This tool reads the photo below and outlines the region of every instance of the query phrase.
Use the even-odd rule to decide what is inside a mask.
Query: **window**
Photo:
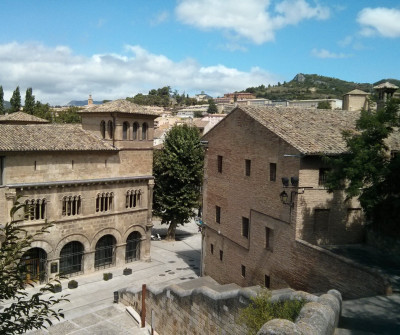
[[[265,227],[265,248],[268,250],[272,251],[273,243],[273,230],[270,228],[269,227]]]
[[[245,174],[246,176],[250,176],[251,170],[251,160],[246,159],[245,162]]]
[[[0,185],[3,185],[4,183],[4,174],[5,162],[4,164],[5,158],[1,156],[0,157]]]
[[[81,196],[77,195],[79,196],[66,196],[63,198],[62,207],[62,216],[73,216],[81,214]]]
[[[242,236],[248,239],[249,237],[249,218],[243,217],[242,218]]]
[[[138,130],[139,126],[137,122],[136,121],[133,125],[133,129],[132,138],[133,140],[137,140],[138,138],[137,139],[138,134]]]
[[[25,203],[25,220],[30,220],[28,221],[37,220],[42,220],[46,218],[46,200],[44,199],[32,199],[30,200],[26,200]]]
[[[216,222],[220,224],[221,223],[220,218],[221,220],[221,208],[218,206],[216,206],[216,216],[215,218]]]
[[[129,122],[128,124],[128,122],[124,122],[123,125],[123,140],[128,140]]]
[[[266,288],[270,288],[270,277],[269,275],[265,275],[264,280],[264,285]]]
[[[212,244],[210,244],[210,251],[212,255],[214,252],[214,245]]]
[[[97,195],[96,200],[96,212],[104,212],[112,210],[113,206],[113,198],[114,196],[112,192],[110,193],[102,193]]]
[[[106,127],[104,119],[102,122],[101,120],[100,126],[100,130],[101,136],[104,140],[105,137]]]
[[[319,178],[318,185],[320,186],[324,186],[326,182],[327,177],[327,173],[331,170],[328,168],[320,168],[319,171]]]
[[[142,128],[142,140],[147,140],[147,137],[148,127],[147,123],[143,123]]]
[[[328,232],[329,224],[330,213],[330,209],[315,209],[314,212],[314,232],[318,234],[325,235],[325,237]]]
[[[217,169],[219,173],[223,173],[222,172],[223,156],[218,155],[217,158]]]
[[[141,194],[142,194],[141,190],[128,190],[126,194],[126,208],[132,208],[139,207],[141,204]]]
[[[37,161],[34,161],[34,171],[38,170],[37,169]]]
[[[246,266],[242,265],[241,266],[241,273],[243,278],[247,277],[246,276]]]
[[[276,163],[270,163],[270,181],[276,181],[276,167],[277,167]]]
[[[219,255],[220,261],[224,260],[223,259],[223,252],[224,251],[220,250]]]
[[[72,160],[71,163],[71,168],[74,169],[74,160]]]
[[[108,137],[111,139],[113,139],[114,128],[113,127],[113,123],[112,121],[108,121],[108,127],[107,125],[108,133]]]

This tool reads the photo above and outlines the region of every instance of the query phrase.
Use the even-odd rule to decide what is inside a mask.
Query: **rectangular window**
[[[249,237],[249,218],[243,217],[242,218],[242,236],[248,239]]]
[[[324,186],[326,182],[327,178],[327,173],[331,170],[328,168],[320,168],[319,171],[319,178],[318,185],[320,186]]]
[[[276,163],[270,163],[270,181],[276,181]]]
[[[266,288],[270,288],[270,277],[271,276],[265,275],[264,281],[264,285]]]
[[[214,245],[212,244],[210,244],[210,251],[212,255],[214,252]]]
[[[224,260],[223,259],[223,252],[224,251],[220,250],[219,255],[220,261]]]
[[[241,265],[241,273],[243,278],[247,277],[246,276],[246,267],[243,265]]]
[[[251,160],[246,159],[245,162],[245,174],[246,176],[250,176],[251,172]]]
[[[217,158],[217,168],[219,173],[222,173],[223,165],[223,156],[218,155]]]
[[[220,219],[221,221],[221,208],[218,206],[216,206],[216,213],[215,218],[216,222],[220,224],[221,223]]]
[[[265,248],[272,251],[273,245],[273,230],[271,228],[267,227],[265,227]]]

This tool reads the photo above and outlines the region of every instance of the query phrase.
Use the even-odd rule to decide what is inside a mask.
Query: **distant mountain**
[[[400,81],[395,79],[384,79],[374,84],[366,83],[358,83],[345,81],[335,78],[328,77],[315,74],[305,74],[299,73],[289,82],[279,83],[276,85],[267,87],[263,85],[256,87],[251,87],[246,89],[245,92],[249,92],[254,94],[259,98],[264,98],[272,100],[289,100],[312,99],[331,98],[342,99],[343,95],[355,89],[359,89],[366,92],[370,93],[374,92],[372,87],[382,82],[388,81],[400,87]]]
[[[79,107],[86,106],[88,104],[88,100],[78,101],[74,100],[67,103],[67,106],[74,106]],[[103,104],[103,101],[93,101],[93,105],[94,104],[98,105]]]

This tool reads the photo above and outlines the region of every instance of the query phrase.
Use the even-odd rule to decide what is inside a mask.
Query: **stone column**
[[[116,259],[115,260],[115,265],[118,267],[124,266],[125,262],[125,258],[126,242],[125,244],[119,245],[116,246],[115,255]]]
[[[94,271],[95,259],[95,253],[94,251],[90,251],[86,253],[85,252],[83,259],[83,268],[84,274],[91,273]]]

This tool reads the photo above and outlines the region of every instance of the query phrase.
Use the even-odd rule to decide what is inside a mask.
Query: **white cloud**
[[[378,35],[391,38],[396,38],[400,37],[400,10],[380,7],[378,8],[365,8],[358,13],[357,22],[362,26],[361,33],[363,35],[369,37],[369,36]]]
[[[150,23],[153,25],[158,25],[168,20],[169,16],[169,12],[167,11],[163,11],[159,13],[152,19],[151,19]]]
[[[332,59],[347,58],[352,56],[350,54],[338,53],[334,53],[325,49],[313,49],[311,52],[312,55],[317,58],[321,58],[323,59],[330,58]]]
[[[162,87],[168,85],[175,89],[192,93],[197,93],[202,90],[213,96],[219,96],[226,92],[243,89],[250,86],[257,86],[263,84],[276,83],[278,78],[264,70],[256,67],[247,72],[219,64],[212,66],[201,66],[197,61],[190,59],[176,62],[163,55],[156,55],[138,46],[126,45],[124,55],[114,54],[101,54],[85,57],[74,54],[68,47],[62,46],[51,48],[41,44],[29,43],[21,44],[16,42],[0,45],[0,83],[3,87],[5,100],[9,100],[14,89],[19,85],[23,101],[26,88],[32,87],[36,99],[44,103],[57,104],[65,104],[71,100],[82,100],[87,98],[88,94],[92,94],[95,100],[124,98],[139,93],[147,93],[150,89]]]
[[[276,30],[281,29],[288,25],[294,25],[305,19],[327,19],[329,16],[329,8],[318,5],[312,8],[306,0],[285,0],[278,3],[272,11],[270,8],[271,0],[251,0],[241,1],[211,0],[181,0],[176,9],[176,13],[178,20],[188,25],[191,25],[201,29],[221,29],[226,31],[233,32],[238,36],[249,40],[256,44],[260,44],[274,40]]]

